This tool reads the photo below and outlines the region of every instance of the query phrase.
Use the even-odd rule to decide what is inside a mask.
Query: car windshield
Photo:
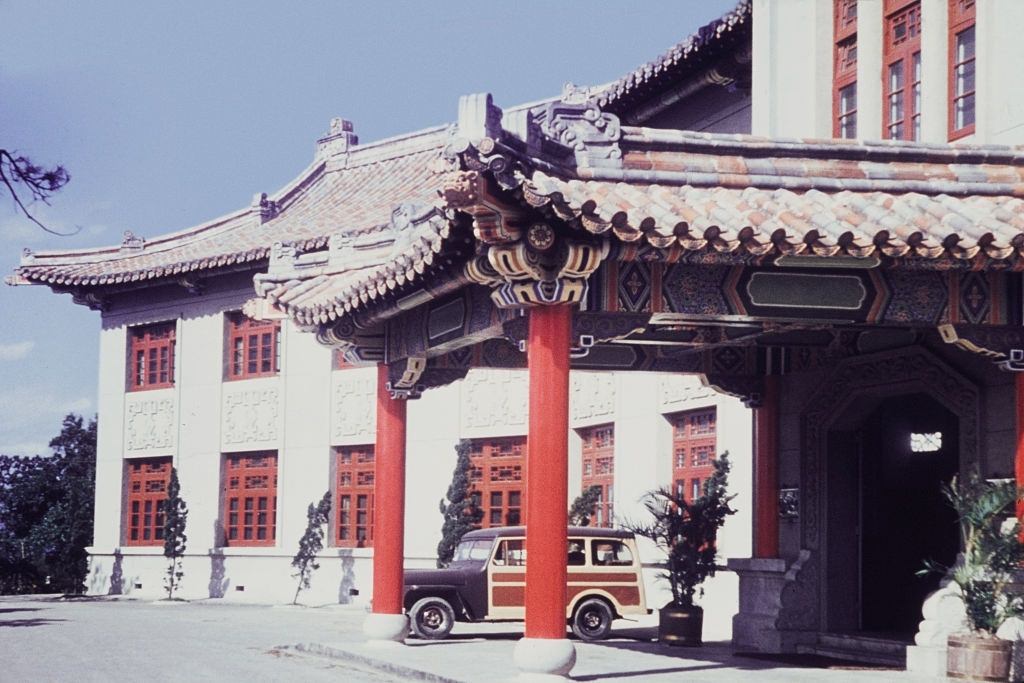
[[[478,561],[482,561],[487,559],[490,553],[493,539],[486,540],[464,541],[459,543],[456,548],[453,557],[453,562],[465,561],[469,560]]]

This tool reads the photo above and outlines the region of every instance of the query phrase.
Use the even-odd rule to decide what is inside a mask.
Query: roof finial
[[[353,131],[353,125],[351,121],[338,117],[331,118],[328,134],[317,141],[316,159],[322,159],[339,154],[343,154],[349,151],[349,148],[358,144],[358,138]]]

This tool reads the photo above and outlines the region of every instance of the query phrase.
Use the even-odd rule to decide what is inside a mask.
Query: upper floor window
[[[857,0],[834,0],[834,61],[833,84],[833,136],[841,138],[855,138],[857,134],[857,85],[856,81],[857,63]]]
[[[280,321],[258,321],[250,319],[240,312],[228,314],[228,347],[229,359],[226,378],[233,380],[276,375],[280,365],[280,338],[281,328]]]
[[[975,102],[976,98],[975,69],[976,46],[975,41],[975,0],[949,0],[949,40],[950,60],[949,69],[950,77],[949,90],[950,94],[949,139],[953,140],[971,134],[975,131]]]
[[[162,545],[164,539],[165,505],[167,497],[167,488],[170,480],[172,463],[171,456],[158,458],[134,459],[125,462],[126,495],[125,502],[125,544],[131,546]]]
[[[174,383],[174,366],[176,325],[175,321],[161,323],[129,328],[130,358],[129,391],[136,391],[172,387]]]
[[[921,13],[919,0],[885,0],[885,31],[883,47],[883,106],[885,138],[895,140],[920,140],[921,86]]]

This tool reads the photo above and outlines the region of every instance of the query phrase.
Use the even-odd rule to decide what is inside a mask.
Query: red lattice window
[[[335,449],[336,467],[336,481],[335,500],[337,504],[335,543],[337,547],[373,547],[373,516],[375,469],[374,447],[370,445],[339,447]]]
[[[276,537],[277,469],[277,455],[275,451],[225,455],[223,480],[224,504],[224,529],[226,546],[274,546]]]
[[[167,322],[130,328],[129,333],[129,352],[130,358],[129,391],[137,391],[173,387],[174,383],[176,321]]]
[[[250,319],[240,312],[228,313],[228,350],[227,379],[234,380],[276,375],[280,365],[280,340],[281,328],[280,321],[258,321]]]
[[[975,133],[975,107],[976,93],[975,70],[976,49],[975,40],[975,0],[949,0],[949,91],[950,95],[948,132],[950,141]]]
[[[897,140],[920,140],[920,102],[921,63],[921,13],[919,0],[885,0],[885,33],[883,47],[883,123],[886,138]]]
[[[857,0],[834,0],[833,6],[834,14],[833,128],[833,136],[840,138],[855,138],[857,134],[857,86],[856,82],[857,62]]]
[[[172,461],[171,457],[127,460],[125,464],[126,487],[125,528],[125,544],[131,546],[163,545],[164,510],[171,473]]]
[[[673,414],[670,418],[673,434],[673,480],[677,494],[693,501],[695,489],[700,494],[700,482],[712,474],[717,444],[717,417],[715,408],[709,408]]]
[[[525,479],[525,436],[495,439],[476,439],[471,442],[471,468],[470,472],[471,494],[474,502],[484,513],[481,523],[482,528],[519,525],[523,523]]]
[[[612,527],[614,508],[614,426],[609,424],[581,429],[583,472],[581,484],[584,491],[593,486],[599,486],[601,490],[600,498],[594,508],[591,522],[593,526]]]

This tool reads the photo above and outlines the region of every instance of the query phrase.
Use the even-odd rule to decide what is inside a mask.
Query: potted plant
[[[945,574],[959,587],[966,614],[967,633],[955,633],[948,636],[947,671],[950,676],[986,680],[1008,680],[1013,642],[997,638],[996,632],[1007,619],[1024,615],[1024,598],[1011,587],[1016,582],[1014,574],[1024,559],[1024,544],[1020,539],[1020,523],[1014,518],[1015,504],[1021,496],[1013,480],[982,480],[975,474],[966,482],[958,482],[956,478],[943,488],[944,495],[957,512],[962,539],[962,555],[951,568],[928,560],[922,573],[933,572]]]
[[[636,534],[653,540],[667,555],[666,571],[662,575],[670,584],[673,599],[659,610],[659,641],[671,645],[700,646],[703,620],[703,609],[694,603],[694,594],[704,594],[701,585],[706,578],[715,574],[717,549],[716,544],[718,531],[728,516],[736,512],[729,504],[733,497],[727,494],[727,482],[730,465],[727,451],[714,461],[714,473],[704,482],[702,496],[687,502],[681,492],[663,488],[647,493],[644,502],[654,521],[643,525],[632,523],[625,525]]]

